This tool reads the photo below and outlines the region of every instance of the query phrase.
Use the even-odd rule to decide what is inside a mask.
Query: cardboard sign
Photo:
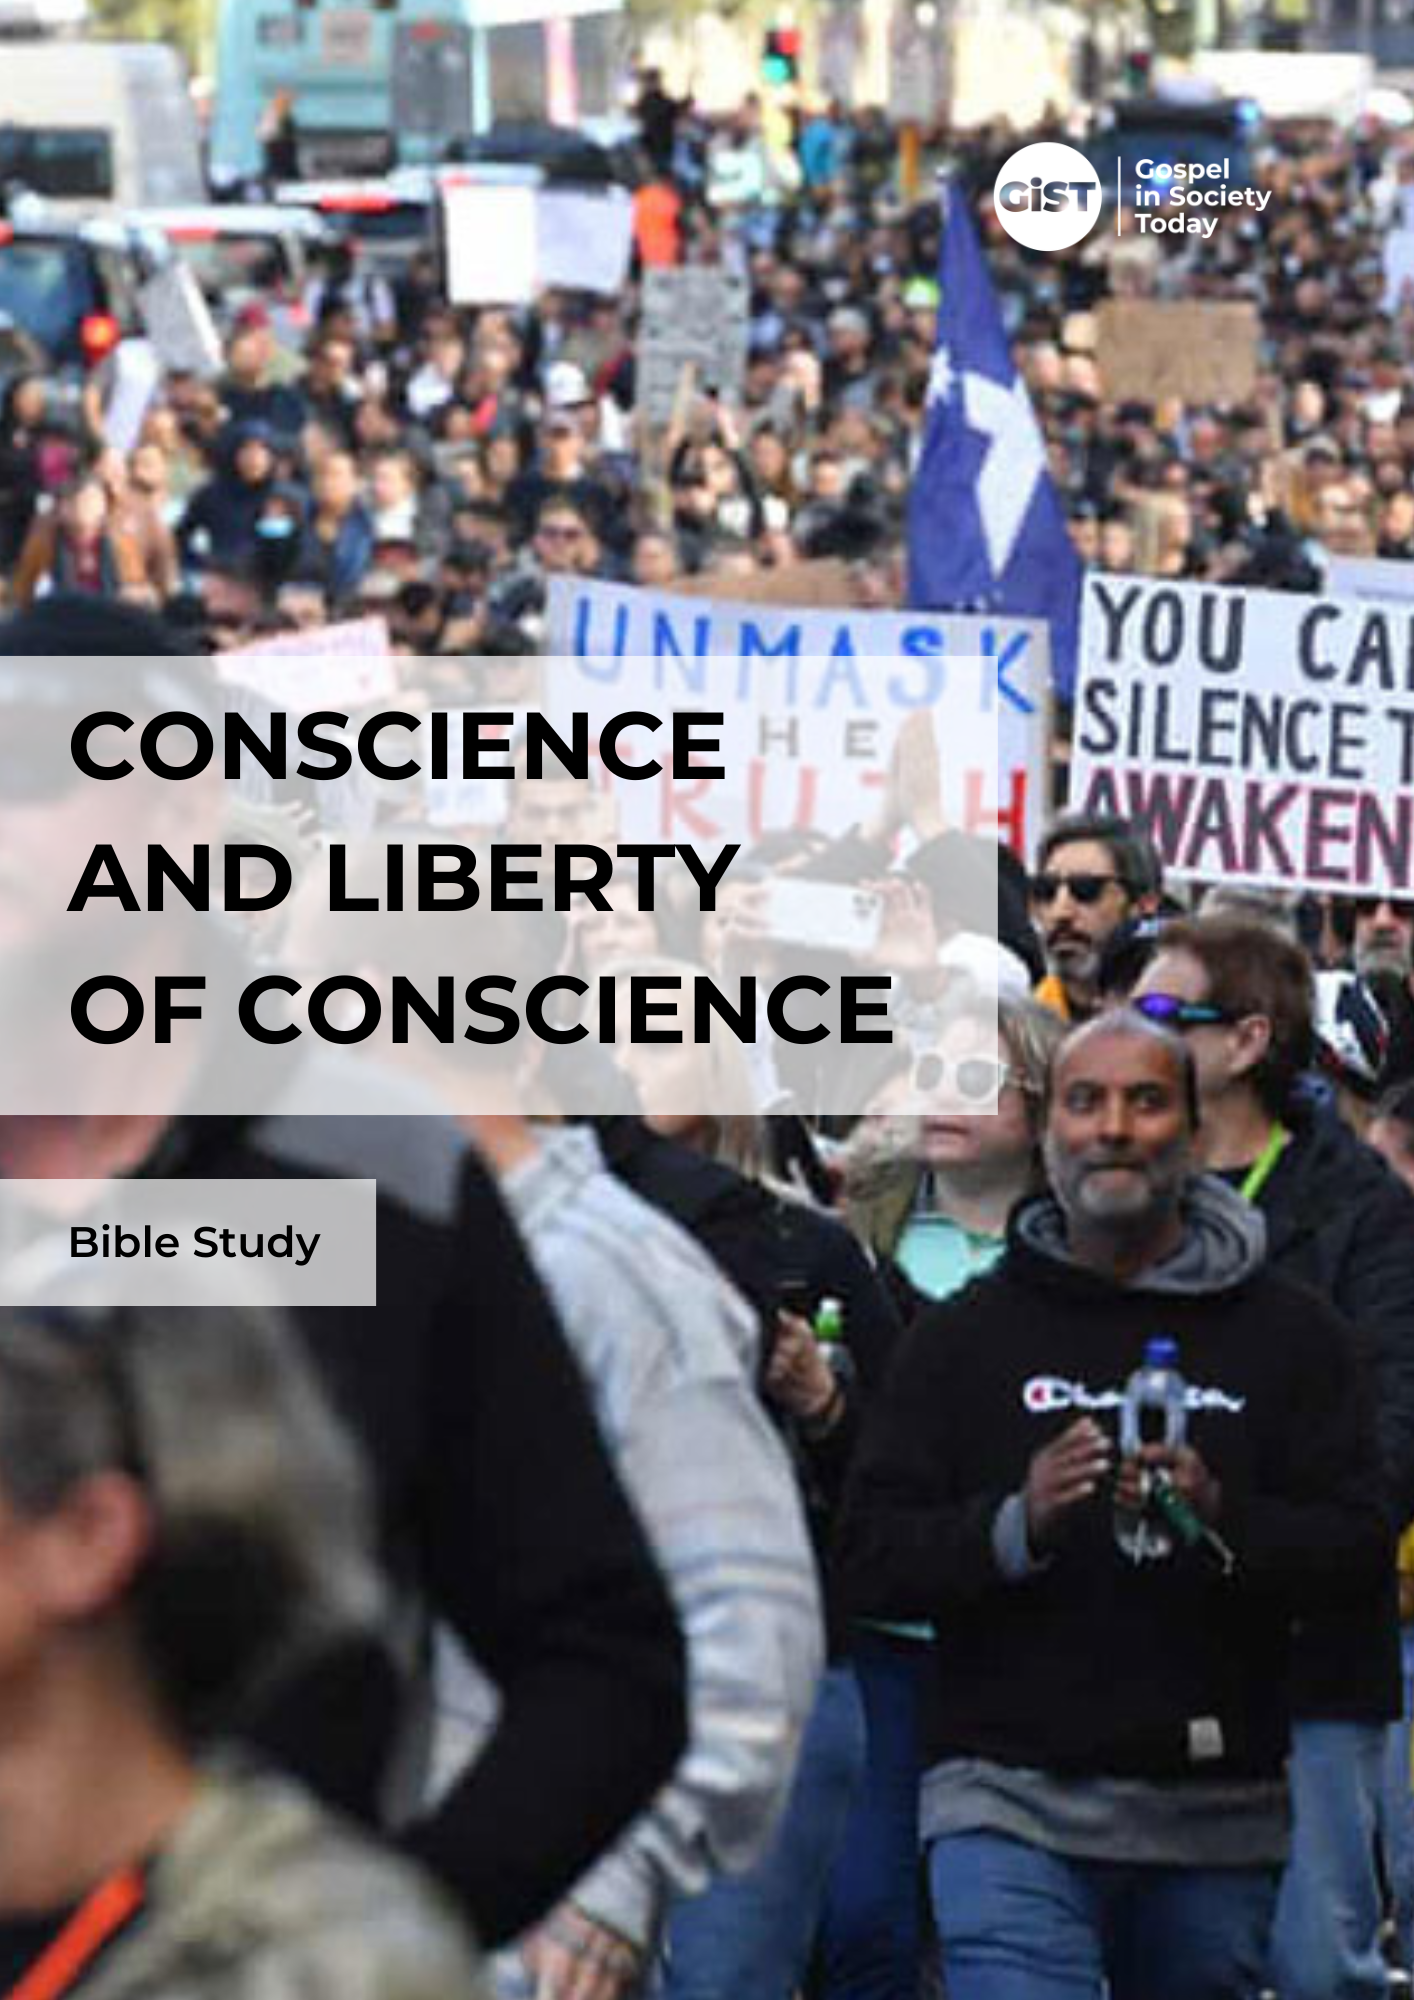
[[[661,715],[672,708],[722,712],[720,782],[671,775],[623,786],[619,793],[621,838],[691,840],[705,851],[730,839],[749,843],[770,829],[792,827],[841,834],[875,812],[899,733],[910,717],[925,716],[932,729],[945,822],[1031,852],[1044,816],[1049,674],[1047,633],[1043,623],[1009,617],[793,608],[695,598],[600,582],[551,578],[548,601],[547,711],[564,719],[583,709],[594,727],[613,714],[635,708]]]
[[[138,291],[138,305],[143,325],[165,369],[210,376],[219,373],[223,362],[222,345],[208,304],[189,265],[176,263],[155,273]]]
[[[1133,299],[1106,299],[1100,303],[1097,314],[1096,361],[1107,400],[1152,403],[1162,397],[1176,397],[1193,404],[1229,404],[1245,401],[1254,391],[1258,369],[1259,321],[1255,306],[1245,302],[1174,302]]]
[[[1082,813],[1117,813],[1147,830],[1173,875],[1261,887],[1346,893],[1410,893],[1414,848],[1414,613],[1412,605],[1093,575],[1087,582],[1072,756],[1071,806]]]
[[[716,392],[728,400],[739,400],[745,381],[748,321],[748,283],[744,274],[718,267],[652,268],[644,272],[637,356],[637,402],[650,424],[663,425],[670,420],[684,369],[692,366],[699,390]]]

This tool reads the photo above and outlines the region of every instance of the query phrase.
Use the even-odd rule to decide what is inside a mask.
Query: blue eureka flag
[[[1015,367],[972,217],[962,192],[950,184],[945,197],[936,346],[930,376],[923,441],[909,498],[908,601],[912,609],[1001,611],[1046,619],[1050,627],[1053,682],[1060,695],[1071,697],[1076,671],[1081,565],[1073,547],[1024,381]]]

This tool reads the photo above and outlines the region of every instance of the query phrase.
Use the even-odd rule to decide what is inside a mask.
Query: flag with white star
[[[1081,573],[1024,382],[1016,369],[972,217],[962,191],[950,185],[945,194],[936,347],[929,378],[923,439],[909,500],[909,602],[915,609],[994,610],[1046,619],[1050,630],[1053,680],[1060,695],[1070,697],[1075,677]]]

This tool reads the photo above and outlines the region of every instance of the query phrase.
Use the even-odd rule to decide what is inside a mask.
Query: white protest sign
[[[220,370],[223,357],[221,341],[206,300],[190,267],[176,262],[151,276],[137,294],[142,323],[165,368],[211,376]]]
[[[661,778],[620,789],[620,834],[627,839],[690,840],[705,851],[730,840],[748,843],[777,828],[810,828],[841,835],[876,811],[896,738],[909,716],[928,715],[938,754],[942,810],[947,824],[1031,852],[1044,817],[1049,653],[1043,623],[1003,616],[809,609],[711,601],[602,582],[550,579],[545,709],[563,720],[579,709],[589,712],[591,736],[609,715],[632,709],[661,714],[668,708],[722,711],[720,782],[672,774],[667,757]]]
[[[1385,313],[1396,314],[1406,302],[1414,283],[1414,228],[1407,226],[1390,230],[1384,240],[1383,253],[1384,294],[1382,303]]]
[[[1324,589],[1329,596],[1388,602],[1414,602],[1414,561],[1327,555],[1324,566]]]
[[[157,393],[161,382],[162,368],[158,354],[150,340],[135,338],[122,341],[113,353],[109,389],[104,411],[104,435],[106,443],[125,455],[138,443],[147,412]]]
[[[670,420],[685,366],[692,365],[699,388],[714,390],[731,399],[739,398],[744,384],[747,349],[748,291],[746,274],[719,267],[650,268],[644,272],[637,354],[637,402],[651,424],[664,424]]]
[[[495,182],[459,181],[442,185],[447,293],[452,304],[529,304],[537,289],[536,187]]]
[[[428,825],[439,829],[496,827],[506,818],[511,789],[509,781],[492,777],[462,775],[463,762],[464,714],[454,713],[448,716],[447,745],[448,774],[444,777],[433,776],[429,761],[423,769],[424,818]],[[490,757],[498,744],[505,744],[505,754],[497,762],[508,762],[524,731],[526,710],[515,709],[504,712],[511,718],[505,726],[483,722],[478,729],[478,741],[484,755]]]
[[[625,190],[615,188],[600,192],[547,188],[538,191],[536,203],[537,247],[537,279],[542,287],[615,295],[621,291],[628,275],[632,246],[632,199]]]
[[[372,616],[311,631],[275,635],[217,656],[217,672],[221,682],[251,690],[277,709],[300,715],[327,708],[350,710],[386,702],[396,695],[398,684],[385,620]]]
[[[1369,890],[1409,894],[1414,853],[1414,606],[1094,575],[1087,580],[1072,758],[1071,806],[1082,813],[1118,813],[1145,828],[1173,875],[1251,885],[1343,893]]]

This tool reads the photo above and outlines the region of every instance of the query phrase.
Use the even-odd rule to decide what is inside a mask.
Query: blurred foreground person
[[[1256,2000],[1287,1836],[1285,1686],[1292,1620],[1376,1582],[1392,1559],[1368,1405],[1352,1333],[1323,1302],[1265,1268],[1261,1219],[1218,1181],[1193,1175],[1197,1098],[1191,1058],[1177,1036],[1134,1015],[1111,1014],[1073,1034],[1053,1063],[1044,1156],[1053,1190],[1016,1209],[1001,1264],[921,1319],[877,1404],[841,1532],[841,1566],[850,1601],[863,1616],[930,1620],[939,1628],[922,1815],[948,2000]],[[1175,1341],[1186,1387],[1180,1436],[1121,1450],[1110,1417],[1156,1333]],[[1187,1505],[1188,1534],[1141,1537],[1158,1474]]]
[[[270,1318],[211,1307],[195,1312],[6,1312],[0,1320],[0,1986],[40,2000],[301,2000],[320,1992],[351,2000],[473,2000],[484,1994],[466,1937],[436,1891],[285,1779],[207,1755],[250,1695],[338,1632],[378,1612],[358,1462],[298,1354]]]
[[[139,1171],[150,1182],[366,1177],[376,1182],[377,1297],[373,1305],[300,1305],[293,1314],[318,1372],[367,1454],[384,1558],[398,1611],[369,1642],[278,1689],[246,1717],[248,1738],[328,1801],[399,1836],[452,1890],[486,1946],[517,1936],[549,1911],[668,1779],[686,1740],[683,1647],[672,1601],[600,1439],[582,1379],[490,1176],[427,1096],[317,1048],[299,1057],[243,1115],[201,1115],[202,1061],[156,1079],[139,1115],[0,1116],[0,1175],[17,1180],[102,1180]],[[58,596],[0,625],[0,706],[8,758],[0,780],[0,901],[6,981],[41,962],[64,911],[35,887],[86,802],[82,786],[42,799],[18,781],[16,749],[52,712],[56,655],[74,669],[68,691],[113,693],[125,657],[135,720],[175,706],[210,713],[216,700],[202,663],[181,660],[158,622],[131,607]],[[429,1816],[417,1812],[423,1789],[416,1699],[428,1660],[422,1639],[441,1620],[494,1680],[502,1702],[490,1743]],[[211,926],[184,933],[179,943],[213,981],[241,968],[228,935]],[[183,788],[183,836],[215,841],[226,794],[218,784]],[[27,1010],[23,1035],[0,1043],[44,1076],[43,1021]],[[204,1060],[230,1060],[230,1040],[194,1051]],[[140,811],[122,825],[152,838]]]

